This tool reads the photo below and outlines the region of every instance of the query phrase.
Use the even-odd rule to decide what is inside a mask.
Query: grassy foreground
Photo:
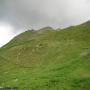
[[[70,27],[62,30],[58,30],[56,31],[49,27],[44,28],[37,31],[27,31],[19,35],[12,40],[7,44],[0,49],[0,87],[18,87],[19,89],[20,90],[90,90],[90,21],[80,25]]]

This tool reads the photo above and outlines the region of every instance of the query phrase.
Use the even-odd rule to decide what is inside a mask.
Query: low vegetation
[[[90,21],[80,25],[74,26],[64,29],[56,30],[56,31],[49,27],[44,28],[37,31],[27,31],[19,35],[12,40],[7,44],[0,49],[0,87],[18,87],[19,89],[20,90],[90,90]]]

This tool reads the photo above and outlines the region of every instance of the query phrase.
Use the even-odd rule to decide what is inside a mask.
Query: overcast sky
[[[50,26],[54,28],[59,28],[65,27],[82,23],[88,20],[90,20],[90,0],[0,0],[0,46],[1,46],[5,44],[13,37],[17,34],[25,30],[30,28],[37,29],[42,28],[40,27]]]

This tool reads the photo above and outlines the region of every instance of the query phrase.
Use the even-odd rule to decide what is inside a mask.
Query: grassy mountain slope
[[[89,21],[85,23],[80,25],[67,28],[59,31],[59,30],[56,31],[49,27],[44,28],[37,31],[27,31],[21,34],[16,37],[3,47],[1,48],[0,53],[0,67],[1,65],[0,72],[0,87],[10,86],[13,87],[19,87],[20,90],[90,90],[90,23]]]

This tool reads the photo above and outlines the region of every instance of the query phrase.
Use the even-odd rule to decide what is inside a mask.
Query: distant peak
[[[45,27],[40,29],[41,30],[53,30],[53,28],[49,26]]]
[[[87,21],[81,25],[90,25],[90,20]]]
[[[36,30],[32,29],[28,29],[27,31],[28,31],[32,32]]]
[[[87,23],[90,23],[90,20],[88,20]]]
[[[90,20],[86,21],[88,22],[84,22],[90,24]]]

